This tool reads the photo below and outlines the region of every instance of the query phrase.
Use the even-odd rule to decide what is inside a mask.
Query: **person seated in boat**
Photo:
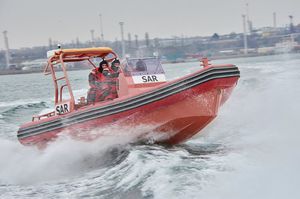
[[[113,99],[113,96],[111,90],[112,90],[111,86],[111,82],[112,80],[108,62],[106,60],[102,60],[104,61],[101,61],[98,68],[97,69],[93,69],[91,73],[89,75],[89,82],[90,88],[88,92],[87,100],[88,104],[92,104],[96,102],[104,101]]]
[[[120,63],[119,59],[115,58],[112,62],[111,64],[111,68],[114,74],[116,74],[117,78],[118,77],[120,69]]]
[[[136,70],[139,71],[144,71],[148,68],[147,67],[144,61],[140,59],[136,62]]]
[[[119,58],[118,60],[117,58],[113,60],[111,64],[111,90],[112,96],[113,98],[117,98],[118,96],[117,90],[118,86],[118,79],[120,71],[120,63]]]
[[[125,63],[124,72],[126,75],[130,75],[131,73],[132,71],[133,73],[135,66],[134,68],[134,64],[130,61],[128,61],[126,65]]]

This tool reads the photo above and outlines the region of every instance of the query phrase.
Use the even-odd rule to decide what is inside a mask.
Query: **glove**
[[[117,78],[119,75],[118,71],[117,73],[111,74],[112,79],[113,78]]]
[[[105,76],[110,77],[111,75],[111,73],[107,70],[103,70],[102,74]]]

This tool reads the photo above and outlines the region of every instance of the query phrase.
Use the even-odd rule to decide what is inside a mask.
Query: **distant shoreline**
[[[45,71],[38,69],[40,70],[2,70],[0,71],[0,75],[11,75],[26,74],[42,73]],[[68,71],[86,70],[88,69],[86,68],[71,68],[73,69],[68,69]],[[62,70],[57,70],[60,71]]]
[[[211,60],[216,60],[225,59],[223,60],[230,59],[240,58],[257,57],[269,56],[278,55],[282,55],[280,54],[251,54],[243,55],[245,54],[240,54],[238,55],[231,55],[221,56],[217,56],[207,57]],[[0,75],[13,75],[24,74],[43,73],[43,70],[39,69],[37,70],[0,70]],[[194,62],[199,62],[202,60],[193,60],[185,59],[187,60],[173,61],[167,61],[161,63],[163,64],[169,64]],[[71,68],[67,70],[69,71],[86,70],[88,69],[86,68]],[[290,54],[300,54],[298,53],[287,53]]]
[[[1,70],[0,73],[0,75],[10,75],[25,74],[40,73],[44,72],[41,70]]]

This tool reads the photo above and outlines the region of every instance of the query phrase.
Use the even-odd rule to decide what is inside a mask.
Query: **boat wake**
[[[8,161],[0,162],[0,183],[17,184],[30,184],[79,176],[94,169],[98,169],[115,166],[124,160],[129,153],[130,148],[135,145],[130,143],[135,143],[139,140],[141,135],[148,129],[152,128],[148,126],[137,126],[131,129],[121,129],[117,125],[104,128],[91,130],[88,134],[97,136],[101,135],[101,139],[97,139],[93,141],[87,141],[77,140],[73,137],[67,136],[68,132],[64,133],[54,142],[50,142],[44,149],[40,150],[35,147],[29,147],[21,146],[18,142],[5,139],[0,139],[0,159]],[[157,138],[156,133],[155,132],[147,134],[149,140]]]
[[[41,151],[35,148],[20,146],[20,144],[12,141],[1,139],[0,142],[0,158],[7,161],[1,161],[0,166],[0,184],[24,184],[28,185],[37,183],[63,179],[81,175],[88,171],[96,168],[99,169],[102,167],[113,166],[119,163],[127,153],[126,150],[126,142],[119,140],[117,141],[113,138],[98,141],[90,142],[91,143],[77,141],[70,139],[61,139],[56,142],[51,144],[45,149]]]
[[[20,100],[9,102],[0,102],[0,106],[1,108],[8,107],[15,107],[21,105],[31,104],[40,103],[40,101],[34,100],[33,100],[27,99],[29,100],[24,101],[26,100]]]
[[[46,102],[40,101],[42,102],[35,102],[26,103],[18,105],[10,105],[12,106],[7,105],[6,108],[7,108],[6,110],[2,112],[2,115],[7,117],[11,117],[15,116],[12,114],[20,114],[21,111],[25,111],[37,109],[42,109],[48,107]]]

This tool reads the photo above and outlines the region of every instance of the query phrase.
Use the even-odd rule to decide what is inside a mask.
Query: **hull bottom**
[[[159,143],[169,144],[172,145],[177,144],[186,140],[190,138],[196,134],[211,122],[215,117],[211,116],[192,116],[194,117],[179,118],[171,121],[155,129],[156,132],[162,133],[168,135],[165,139],[158,140]]]

